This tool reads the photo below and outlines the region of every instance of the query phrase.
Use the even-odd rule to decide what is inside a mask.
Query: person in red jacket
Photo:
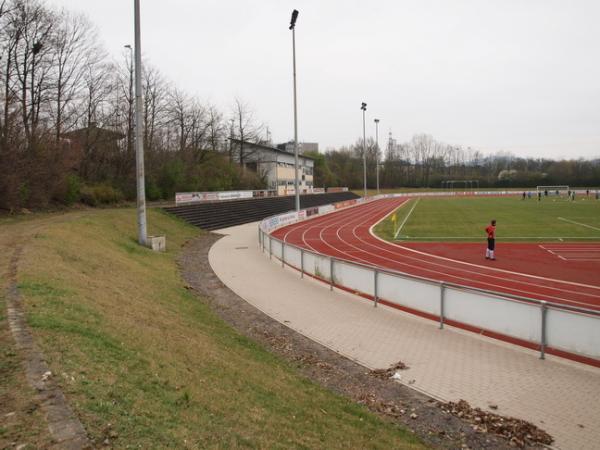
[[[487,240],[488,242],[486,252],[486,259],[495,260],[495,250],[496,220],[491,220],[491,224],[487,226],[485,230],[487,234]]]

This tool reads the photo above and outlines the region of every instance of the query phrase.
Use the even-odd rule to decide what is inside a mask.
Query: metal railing
[[[539,350],[540,358],[544,359],[548,348],[580,357],[572,359],[594,360],[600,362],[600,311],[562,304],[448,282],[441,281],[322,254],[277,239],[262,228],[270,218],[261,222],[258,229],[258,240],[262,251],[280,260],[283,268],[285,264],[298,270],[302,278],[306,274],[329,284],[330,289],[337,287],[374,300],[374,308],[381,302],[439,321],[440,330],[447,323],[472,329]],[[410,295],[404,294],[410,289]]]

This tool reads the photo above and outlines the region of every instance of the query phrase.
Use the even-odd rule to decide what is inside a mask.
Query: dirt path
[[[77,417],[73,413],[59,385],[55,382],[43,354],[35,343],[27,325],[23,306],[18,288],[18,275],[20,258],[29,240],[49,223],[65,220],[66,216],[50,216],[44,219],[27,222],[0,225],[3,234],[0,240],[1,255],[0,260],[0,271],[3,275],[2,289],[6,306],[6,321],[0,321],[0,339],[8,345],[14,362],[20,362],[24,372],[19,369],[19,364],[12,365],[10,376],[3,377],[1,388],[3,392],[0,410],[2,414],[2,428],[8,430],[0,436],[0,443],[3,448],[31,445],[37,448],[83,449],[91,447],[84,429]],[[3,361],[8,359],[7,352],[2,358],[2,367],[10,365]]]

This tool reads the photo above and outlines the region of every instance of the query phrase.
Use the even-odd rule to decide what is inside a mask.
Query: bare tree
[[[223,120],[223,114],[219,112],[214,105],[210,105],[207,109],[207,118],[208,138],[210,149],[214,151],[218,151],[224,135],[226,131],[226,126]]]
[[[247,158],[253,155],[255,151],[248,148],[244,143],[251,142],[257,142],[259,141],[263,126],[255,124],[253,112],[247,104],[238,98],[236,98],[232,109],[232,114],[234,121],[234,129],[235,137],[239,139],[238,162],[243,168]]]
[[[163,126],[166,119],[167,103],[168,87],[162,76],[158,70],[154,68],[148,63],[144,63],[143,68],[144,112],[144,144],[146,149],[151,153],[156,147],[156,142],[157,128]]]
[[[42,105],[47,99],[47,86],[48,76],[54,63],[54,53],[49,42],[52,30],[56,23],[56,18],[43,4],[36,0],[20,0],[15,2],[15,7],[12,14],[16,29],[20,30],[17,44],[14,49],[13,55],[20,95],[22,121],[29,148],[34,150]]]
[[[53,67],[53,98],[52,113],[54,120],[54,131],[57,142],[60,138],[64,128],[75,123],[77,118],[76,102],[85,89],[85,77],[89,58],[95,54],[97,58],[100,51],[96,48],[97,32],[85,16],[71,14],[67,11],[61,11],[59,16],[61,19],[55,27],[50,42],[56,55]]]

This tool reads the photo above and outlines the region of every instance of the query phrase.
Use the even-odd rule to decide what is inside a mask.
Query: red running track
[[[484,259],[485,246],[484,237],[481,244],[410,243],[404,244],[386,242],[370,233],[371,227],[409,199],[403,198],[393,198],[374,201],[308,220],[276,230],[272,235],[291,244],[344,260],[357,262],[440,281],[532,298],[567,305],[600,310],[600,261],[565,261],[536,244],[497,244],[498,261],[488,261]],[[558,245],[553,243],[553,249]]]

